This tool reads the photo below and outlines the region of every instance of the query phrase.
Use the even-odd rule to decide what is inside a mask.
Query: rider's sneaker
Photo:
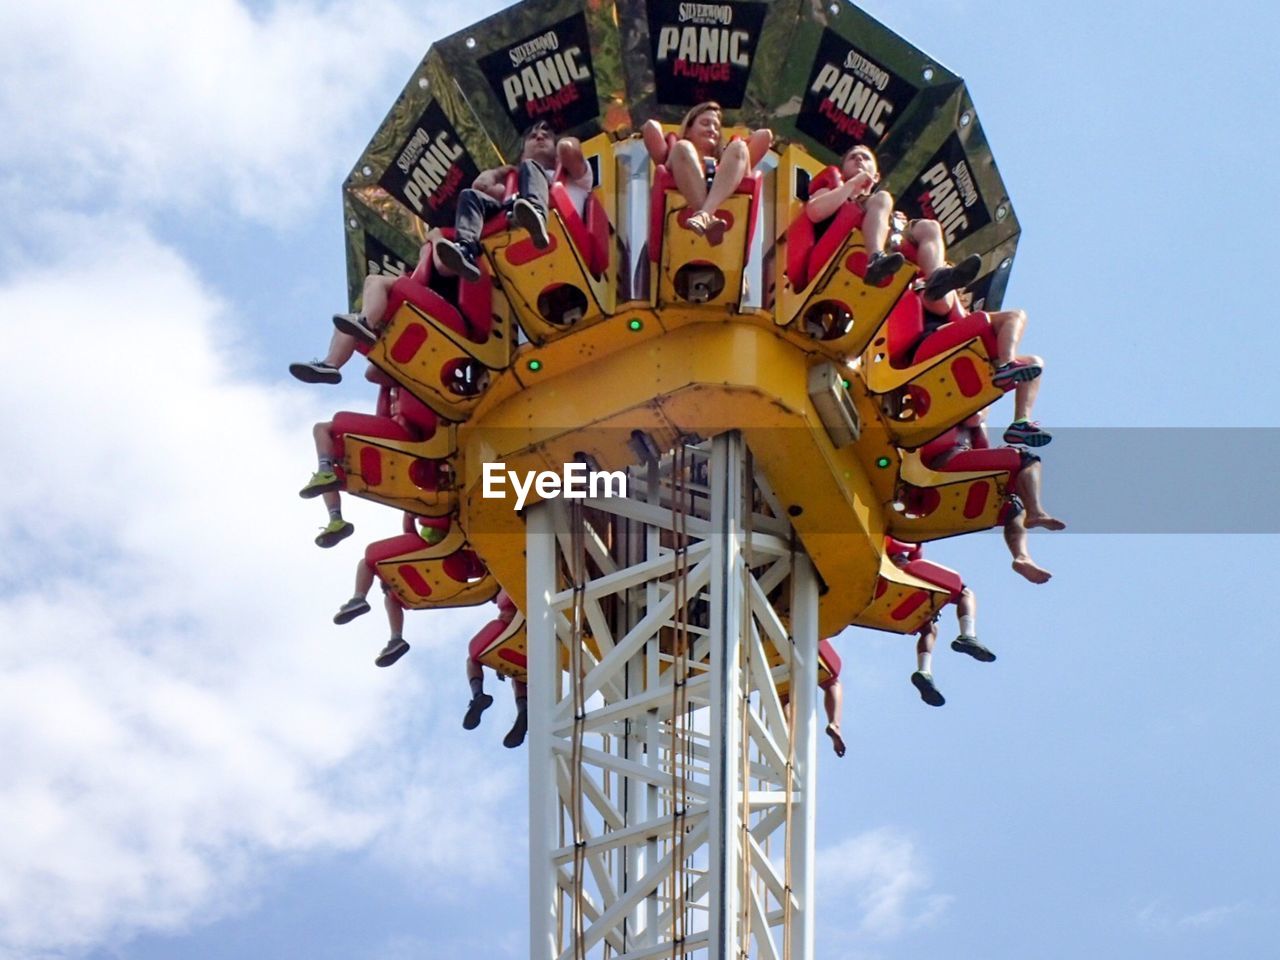
[[[315,539],[316,545],[323,548],[330,548],[350,536],[354,531],[354,524],[339,518],[330,521],[327,525]]]
[[[336,329],[343,333],[352,336],[357,342],[372,346],[377,341],[378,331],[374,330],[362,314],[339,314],[333,316],[333,322]]]
[[[981,257],[976,254],[971,254],[954,266],[939,268],[932,273],[926,282],[923,293],[926,300],[939,300],[951,291],[963,289],[973,282],[977,277],[982,265]]]
[[[409,651],[410,645],[400,637],[395,637],[390,639],[375,659],[375,665],[382,668],[390,667]]]
[[[951,643],[951,647],[954,651],[966,654],[982,662],[993,662],[997,659],[995,654],[977,641],[976,637],[969,636],[961,634]]]
[[[898,252],[887,253],[883,251],[878,251],[869,258],[863,274],[863,283],[872,286],[878,286],[886,279],[894,274],[903,266],[905,259],[902,253]]]
[[[333,622],[338,625],[342,625],[370,611],[370,605],[364,597],[354,596],[340,607],[338,612],[333,616]]]
[[[342,483],[333,471],[316,471],[308,482],[299,492],[300,498],[309,499],[340,489]]]
[[[916,670],[911,676],[911,682],[918,690],[923,701],[932,706],[939,707],[945,704],[945,700],[934,684],[931,674]]]
[[[992,384],[998,388],[1005,389],[1015,385],[1033,380],[1040,376],[1043,368],[1038,364],[1027,361],[1012,361],[997,367],[992,376]]]
[[[517,748],[524,742],[527,731],[527,714],[523,711],[518,713],[517,717],[512,727],[505,736],[503,740],[504,747],[511,748]]]
[[[535,249],[544,250],[550,245],[550,238],[547,228],[545,213],[533,201],[522,197],[515,201],[512,210],[512,219],[517,226],[527,230]]]
[[[298,362],[289,364],[289,371],[297,380],[307,383],[339,384],[342,379],[341,372],[335,367],[318,359],[307,363]]]
[[[1033,421],[1024,419],[1013,422],[1005,431],[1002,438],[1007,444],[1019,444],[1031,447],[1041,447],[1047,445],[1052,439],[1052,435],[1041,427],[1038,421]]]
[[[462,724],[464,729],[469,730],[475,729],[480,724],[482,715],[493,703],[493,696],[481,692],[473,696],[469,704]]]
[[[482,274],[477,262],[478,252],[472,244],[461,244],[445,239],[437,242],[436,252],[442,264],[465,281],[474,282],[478,281]]]

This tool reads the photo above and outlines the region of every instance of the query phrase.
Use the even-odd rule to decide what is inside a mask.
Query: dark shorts
[[[1000,511],[997,518],[997,523],[1002,525],[1013,519],[1022,515],[1025,511],[1025,505],[1019,496],[1015,493],[1009,493],[1006,497],[1005,502]]]

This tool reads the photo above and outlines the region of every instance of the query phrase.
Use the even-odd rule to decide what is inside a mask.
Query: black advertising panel
[[[918,88],[885,66],[869,53],[830,29],[824,29],[805,89],[800,113],[796,121],[797,128],[839,156],[857,143],[876,149],[918,94]]]
[[[380,212],[370,207],[358,194],[349,191],[345,194],[343,206],[347,241],[347,260],[348,302],[354,310],[360,305],[364,280],[370,274],[400,276],[410,271],[414,265],[426,226],[423,222],[403,213],[404,219],[418,228],[418,233],[408,233],[384,219]],[[399,210],[398,204],[388,198],[386,202]]]
[[[991,222],[991,217],[958,134],[952,133],[928,161],[912,183],[898,199],[898,206],[913,218],[937,220],[941,226],[949,249]]]
[[[366,266],[366,275],[377,274],[395,276],[401,276],[408,272],[409,267],[401,256],[387,246],[375,236],[366,230],[363,243]]]
[[[767,104],[775,132],[800,144],[827,162],[834,162],[840,154],[857,143],[877,151],[882,174],[894,166],[960,85],[959,77],[855,6],[838,0],[834,3],[806,3],[800,10]]]
[[[546,121],[557,131],[565,131],[594,120],[599,110],[587,22],[584,13],[578,13],[480,58],[479,66],[515,129],[522,132],[539,120]]]
[[[432,226],[452,226],[459,194],[474,181],[480,171],[439,104],[433,101],[410,127],[406,138],[397,146],[378,184],[420,218]]]
[[[647,7],[650,49],[657,101],[664,104],[690,106],[709,100],[718,101],[725,109],[736,109],[742,106],[768,6],[765,2],[708,3],[678,0],[649,0]]]

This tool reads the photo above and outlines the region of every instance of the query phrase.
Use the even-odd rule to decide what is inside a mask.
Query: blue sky
[[[421,2],[130,4],[0,6],[0,127],[0,319],[6,474],[0,508],[0,942],[0,959],[521,957],[525,949],[524,756],[498,746],[511,708],[506,690],[477,734],[461,733],[463,644],[483,611],[410,615],[411,655],[387,672],[369,664],[384,639],[377,615],[338,631],[328,618],[348,590],[356,549],[319,552],[310,543],[321,511],[291,495],[312,468],[310,423],[371,402],[361,383],[308,389],[287,378],[286,363],[319,353],[344,292],[339,184],[428,44],[497,8]],[[1196,433],[1127,430],[1108,442],[1162,453],[1151,474],[1068,461],[1071,442],[1046,449],[1047,502],[1083,527],[1124,500],[1169,499],[1168,533],[1035,536],[1034,554],[1056,577],[1040,589],[1017,580],[996,535],[938,544],[929,555],[962,571],[980,596],[979,633],[1000,659],[984,666],[940,649],[934,670],[948,706],[926,709],[910,687],[911,641],[852,630],[843,636],[850,755],[821,755],[819,958],[1214,958],[1270,955],[1280,908],[1277,750],[1271,645],[1275,536],[1187,533],[1176,493],[1184,475],[1213,488],[1225,531],[1269,512],[1254,500],[1272,464],[1241,439],[1236,456],[1204,456]],[[1275,16],[1269,4],[865,3],[865,9],[966,78],[1024,229],[1007,303],[1030,312],[1026,348],[1049,359],[1038,414],[1050,428],[1277,427],[1276,332],[1266,264],[1276,261]],[[370,539],[393,532],[390,514],[353,503],[348,514]],[[1108,501],[1054,484],[1093,472]]]

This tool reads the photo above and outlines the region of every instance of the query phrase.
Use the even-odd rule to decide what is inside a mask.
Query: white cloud
[[[852,900],[860,915],[852,935],[880,939],[895,937],[908,928],[932,922],[953,899],[948,895],[930,893],[932,878],[912,839],[898,830],[883,827],[859,834],[818,852],[816,866],[817,888],[822,900],[847,905]]]
[[[1219,905],[1179,915],[1167,907],[1163,901],[1154,900],[1138,911],[1136,919],[1140,927],[1150,932],[1161,934],[1180,934],[1220,927],[1249,909],[1249,904],[1245,901],[1224,905]]]
[[[328,618],[346,594],[362,543],[399,532],[397,514],[347,498],[358,536],[330,552],[310,545],[324,509],[293,494],[313,466],[309,425],[334,404],[321,388],[255,385],[237,373],[230,313],[180,257],[128,223],[80,218],[56,225],[67,260],[0,286],[0,342],[21,347],[0,354],[0,392],[6,467],[0,514],[0,803],[6,826],[0,841],[0,956],[84,948],[146,929],[172,930],[241,906],[270,855],[321,852],[438,834],[402,866],[428,886],[492,875],[504,834],[478,834],[516,787],[512,772],[490,774],[494,737],[468,739],[456,728],[465,693],[460,651],[482,611],[410,614],[411,655],[393,670],[375,670],[370,661],[386,637],[377,612],[340,630]],[[450,707],[426,732],[414,728],[421,702]],[[464,793],[448,777],[467,777],[477,787]]]
[[[334,197],[335,181],[352,165],[391,101],[433,39],[461,25],[443,4],[405,6],[393,0],[356,0],[324,4],[283,2],[257,14],[235,0],[202,0],[198,4],[145,0],[98,4],[72,0],[0,4],[0,36],[5,37],[5,57],[0,60],[0,115],[5,121],[5,136],[0,139],[0,166],[12,174],[0,189],[38,199],[45,205],[121,203],[170,208],[231,210],[265,222],[296,212],[319,192]]]

